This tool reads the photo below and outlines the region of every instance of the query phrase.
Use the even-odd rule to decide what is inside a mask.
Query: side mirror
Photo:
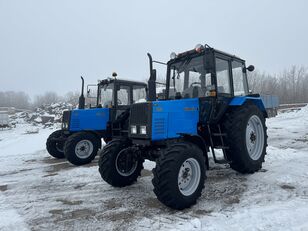
[[[250,72],[254,71],[255,67],[253,65],[249,65],[246,69]]]

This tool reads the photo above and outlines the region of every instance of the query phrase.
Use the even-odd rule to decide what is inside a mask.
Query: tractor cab
[[[129,109],[130,105],[135,103],[146,102],[147,98],[147,84],[142,82],[125,80],[107,78],[109,79],[101,80],[97,85],[97,92],[94,88],[94,94],[92,93],[93,89],[90,88],[91,85],[88,85],[87,92],[87,97],[90,98],[92,97],[96,99],[96,104],[95,108],[107,108],[111,110],[111,119],[113,120],[117,118],[120,114]]]
[[[166,93],[167,91],[166,99],[175,99],[196,98],[212,96],[223,97],[228,97],[248,95],[248,85],[245,65],[245,61],[235,56],[210,48],[197,47],[197,49],[176,55],[173,55],[171,60],[168,62],[167,85]],[[175,95],[170,94],[169,88],[172,87],[175,89],[176,93]]]
[[[147,84],[142,82],[133,81],[116,79],[107,79],[101,81],[98,83],[97,102],[97,108],[107,108],[109,111],[109,116],[110,124],[109,122],[110,129],[110,133],[111,137],[116,137],[127,136],[128,124],[128,119],[131,105],[137,103],[141,103],[146,102],[148,97]]]

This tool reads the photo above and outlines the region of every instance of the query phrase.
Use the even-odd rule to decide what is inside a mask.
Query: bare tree
[[[284,70],[281,74],[277,75],[270,75],[256,71],[249,74],[249,80],[250,88],[256,93],[267,94],[271,94],[279,96],[280,103],[299,103],[308,102],[308,75],[307,68],[301,66],[299,67],[294,65],[289,68]]]
[[[61,98],[56,94],[58,93],[52,92],[47,92],[42,95],[39,95],[35,96],[33,104],[34,107],[38,107],[44,104],[50,104],[55,103],[61,100]]]
[[[66,93],[64,97],[63,98],[64,102],[69,103],[73,105],[77,105],[78,103],[79,98],[80,94],[79,91],[71,91],[67,93]]]
[[[5,92],[0,92],[0,107],[13,107],[23,109],[29,109],[30,107],[30,97],[24,92],[17,92],[11,91],[7,91]]]

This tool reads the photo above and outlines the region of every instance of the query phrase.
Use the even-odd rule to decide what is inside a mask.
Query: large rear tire
[[[182,209],[190,207],[195,204],[197,200],[201,195],[202,190],[204,187],[204,182],[206,177],[205,166],[205,158],[202,151],[195,145],[187,142],[178,142],[180,143],[171,144],[161,156],[156,160],[156,166],[153,170],[154,177],[152,181],[154,188],[154,192],[160,202],[174,209]]]
[[[48,138],[46,142],[46,148],[49,154],[54,157],[60,159],[65,157],[64,152],[65,137],[62,130],[58,130],[54,132],[48,137]],[[63,139],[63,141],[62,141],[57,140],[62,137]]]
[[[115,187],[122,187],[130,185],[134,183],[140,175],[143,168],[144,159],[137,155],[129,148],[130,142],[126,140],[115,139],[110,142],[100,150],[99,155],[99,171],[102,177],[106,182]]]
[[[75,165],[82,165],[90,163],[95,157],[96,156],[101,144],[101,139],[100,139],[93,134],[88,132],[80,132],[72,135],[68,138],[65,144],[64,148],[64,152],[65,156],[69,162]]]
[[[227,156],[231,162],[230,164],[231,168],[241,173],[253,173],[261,169],[265,158],[267,143],[267,138],[265,120],[263,113],[259,109],[259,108],[252,103],[247,103],[242,106],[231,110],[225,115],[223,123],[223,128],[227,135],[227,145],[230,147],[226,151]]]

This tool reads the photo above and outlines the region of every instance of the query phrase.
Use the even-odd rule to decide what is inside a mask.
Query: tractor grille
[[[62,121],[62,129],[67,130],[68,130],[71,122],[70,119],[71,115],[71,111],[65,111],[63,112]]]
[[[131,105],[130,117],[129,122],[130,126],[129,127],[130,129],[132,125],[137,127],[137,134],[132,134],[130,130],[129,131],[129,135],[131,138],[135,138],[139,139],[139,138],[143,139],[147,139],[151,137],[152,129],[152,118],[151,120],[152,114],[152,103],[137,103],[139,104],[135,104]],[[146,126],[146,134],[140,134],[140,127],[142,126]]]
[[[71,111],[70,113],[70,111],[63,111],[62,123],[63,122],[69,122],[70,118]]]
[[[148,121],[149,116],[151,113],[151,104],[147,103],[139,103],[131,105],[131,109],[130,124],[139,125],[145,125],[151,121]]]

